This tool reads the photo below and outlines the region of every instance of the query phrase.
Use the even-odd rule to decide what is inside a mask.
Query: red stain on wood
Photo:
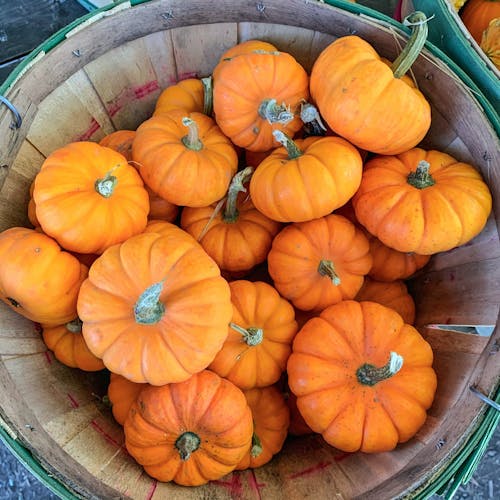
[[[97,420],[92,420],[90,423],[93,428],[109,443],[112,444],[118,448],[122,449],[127,455],[129,453],[128,452],[125,446],[117,441],[104,430],[96,421]]]
[[[157,480],[153,480],[151,484],[151,486],[146,495],[145,500],[151,500],[156,490],[158,483],[158,481]]]
[[[294,479],[300,477],[311,475],[324,469],[330,466],[333,463],[330,461],[326,462],[321,462],[318,464],[303,470],[290,475],[289,477],[290,479]]]
[[[113,100],[108,103],[107,112],[110,117],[114,116],[129,103],[146,97],[152,93],[160,89],[159,84],[157,80],[153,80],[141,85],[123,89]]]
[[[40,323],[36,323],[35,321],[34,325],[34,329],[36,333],[41,335],[43,333],[43,329]]]
[[[241,498],[243,495],[243,487],[241,479],[241,475],[237,473],[232,473],[230,481],[226,481],[216,480],[210,482],[213,484],[223,487],[228,490],[229,494],[234,498]]]
[[[67,393],[67,396],[70,401],[70,403],[73,408],[77,408],[79,407],[79,403],[76,400],[71,394]]]
[[[248,476],[247,474],[248,482],[248,483],[252,491],[255,492],[259,500],[262,498],[260,492],[261,488],[265,488],[265,483],[259,483],[257,480],[254,469],[250,469]]]
[[[99,123],[93,118],[92,117],[89,128],[82,134],[76,138],[76,141],[88,141],[101,127]]]
[[[45,357],[48,364],[52,364],[52,358],[50,352],[51,351],[45,351]]]
[[[337,462],[339,462],[350,456],[352,454],[347,452],[335,456],[334,459]]]
[[[177,79],[172,81],[173,84],[178,83],[179,81],[188,79],[193,78],[198,78],[198,76],[196,72],[186,72],[178,75]]]

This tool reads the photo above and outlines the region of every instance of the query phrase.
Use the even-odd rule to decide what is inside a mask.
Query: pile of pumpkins
[[[400,57],[393,63],[381,59],[371,45],[356,35],[339,38],[322,51],[309,74],[291,55],[260,39],[240,43],[222,55],[210,78],[183,80],[161,92],[153,115],[133,131],[118,131],[97,142],[73,142],[50,153],[33,182],[28,215],[35,229],[15,227],[0,233],[0,298],[13,310],[42,325],[44,341],[62,363],[85,371],[110,370],[108,394],[116,420],[124,426],[126,449],[154,479],[195,486],[219,478],[233,470],[262,466],[281,450],[287,434],[320,433],[329,444],[343,451],[373,453],[391,450],[412,437],[423,424],[437,388],[432,349],[412,325],[416,309],[403,281],[424,266],[433,254],[467,243],[482,230],[491,210],[491,194],[475,168],[439,151],[417,148],[432,122],[429,103],[406,74],[425,39],[425,19],[414,13],[414,33]]]

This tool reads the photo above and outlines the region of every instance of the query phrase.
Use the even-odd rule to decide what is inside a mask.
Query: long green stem
[[[249,166],[236,174],[235,175],[232,180],[229,187],[223,219],[227,223],[233,223],[237,220],[239,215],[237,207],[237,200],[239,192],[247,192],[244,184],[249,181],[254,171],[253,167]]]
[[[303,153],[294,141],[284,133],[279,130],[274,130],[273,135],[276,141],[280,143],[284,147],[285,147],[288,153],[288,157],[290,160],[295,159],[303,155]]]
[[[417,11],[409,15],[403,22],[406,26],[411,26],[412,32],[405,47],[395,61],[392,63],[391,68],[395,78],[400,78],[406,74],[419,55],[426,41],[428,33],[428,28],[427,24],[428,20],[426,16],[423,12]]]
[[[213,80],[212,76],[211,76],[200,79],[203,85],[204,92],[203,109],[203,113],[211,117],[213,110]]]

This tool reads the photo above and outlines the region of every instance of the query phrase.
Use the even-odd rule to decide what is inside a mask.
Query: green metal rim
[[[458,455],[452,458],[443,472],[429,482],[412,497],[419,500],[425,499],[437,492],[451,498],[459,486],[470,478],[483,454],[494,431],[500,420],[500,413],[492,408],[488,408],[485,412],[483,418]],[[80,499],[55,477],[50,474],[32,454],[29,450],[0,426],[0,438],[20,462],[43,484],[56,495],[65,500],[77,500]],[[120,4],[127,3],[133,6],[148,2],[152,0],[122,0],[94,10],[74,21],[56,33],[32,51],[20,65],[16,67],[0,87],[0,95],[4,94],[29,64],[42,52],[48,52],[64,40],[67,34],[77,26],[100,13],[113,9]],[[451,70],[472,90],[496,132],[500,135],[500,120],[495,110],[471,78],[453,61],[446,54],[429,42],[424,46],[428,51],[448,65]],[[393,19],[377,11],[361,5],[340,0],[324,0],[328,4],[356,14],[361,14],[409,33],[409,30]],[[500,390],[497,390],[495,398],[500,403]]]

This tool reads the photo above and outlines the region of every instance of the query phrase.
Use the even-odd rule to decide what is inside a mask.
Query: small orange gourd
[[[370,453],[389,451],[412,438],[425,422],[427,416],[426,411],[432,404],[437,386],[436,374],[432,368],[433,356],[432,349],[415,328],[404,323],[400,315],[389,308],[373,302],[361,302],[346,300],[325,309],[319,316],[308,321],[296,336],[287,368],[289,386],[297,398],[297,405],[306,422],[314,432],[320,433],[329,444],[345,452],[360,451]]]
[[[181,485],[194,486],[204,484],[211,480],[216,480],[234,470],[251,446],[253,428],[252,413],[241,390],[228,381],[207,370],[196,374],[184,382],[170,384],[160,387],[147,387],[142,390],[130,410],[124,425],[126,447],[128,451],[150,476],[164,482],[171,481]]]
[[[148,386],[148,384],[142,383],[135,383],[120,375],[114,373],[110,373],[110,380],[107,391],[107,395],[110,403],[113,416],[116,421],[123,426],[132,405],[137,398],[142,389]]]

